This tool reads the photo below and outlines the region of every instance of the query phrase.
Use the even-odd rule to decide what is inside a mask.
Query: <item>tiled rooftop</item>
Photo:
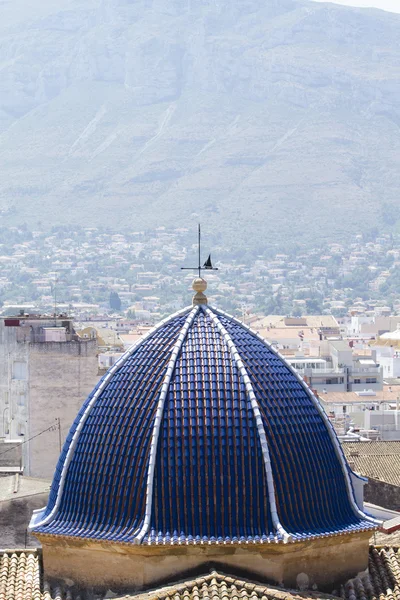
[[[345,442],[342,444],[347,460],[354,464],[353,470],[367,477],[380,480],[395,486],[400,486],[400,441],[388,441],[376,442],[372,441],[370,442]]]
[[[0,555],[0,600],[23,600],[42,600],[39,557],[36,551],[26,551],[24,552],[5,552]]]
[[[0,600],[82,600],[82,596],[78,593],[73,594],[72,590],[62,585],[56,585],[52,586],[47,582],[43,580],[43,573],[41,561],[41,556],[37,550],[28,550],[10,550],[0,551]]]
[[[400,600],[400,549],[391,547],[382,548],[376,547],[371,547],[370,550],[368,573],[362,574],[351,580],[344,586],[342,597],[346,600]]]
[[[321,600],[335,597],[316,592],[304,592],[290,591],[260,584],[213,571],[209,574],[195,579],[153,590],[133,596],[121,596],[119,600],[229,600],[301,600],[310,599]]]
[[[335,403],[339,404],[352,403],[363,403],[367,404],[383,402],[396,404],[398,392],[394,387],[390,390],[390,386],[384,385],[382,390],[378,390],[374,391],[375,395],[369,396],[361,396],[356,392],[336,391],[338,392],[329,391],[326,393],[320,393],[319,396],[320,400],[325,403]]]
[[[316,328],[325,327],[338,328],[338,323],[334,316],[330,315],[309,315],[305,317],[306,323],[297,327]],[[269,315],[264,317],[252,320],[252,328],[256,329],[269,327],[271,325],[277,328],[282,328],[291,329],[297,326],[289,326],[285,324],[286,316],[278,315]]]
[[[165,320],[120,358],[86,400],[71,429],[59,460],[46,509],[34,517],[34,530],[37,534],[87,538],[125,543],[162,544],[265,544],[291,540],[295,542],[377,528],[376,524],[358,509],[353,496],[348,468],[333,429],[320,405],[302,380],[273,348],[253,332],[230,316],[208,307],[196,307],[181,312]]]
[[[327,600],[335,597],[319,592],[286,590],[238,578],[213,571],[212,573],[187,581],[136,594],[119,596],[120,600],[229,600]],[[90,597],[102,600],[106,597],[117,597],[113,595],[93,595],[92,590],[78,591],[55,584],[51,586],[42,579],[41,557],[36,550],[0,551],[0,600],[86,600]],[[350,580],[341,590],[341,595],[344,600],[400,600],[400,549],[391,547],[370,547],[369,571]]]
[[[367,441],[365,442],[344,442],[343,445],[346,453],[351,452],[355,452],[361,455],[380,455],[384,456],[389,455],[398,455],[400,458],[400,441]]]

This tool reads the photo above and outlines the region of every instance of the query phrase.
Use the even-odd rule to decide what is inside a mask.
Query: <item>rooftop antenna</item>
[[[57,277],[57,273],[55,274],[54,287],[54,312],[55,326],[57,326],[57,316],[56,318],[57,310],[57,284],[58,280]]]
[[[203,265],[201,263],[201,226],[199,222],[198,227],[198,267],[181,267],[181,270],[191,270],[198,271],[198,279],[193,280],[193,288],[196,293],[193,299],[193,305],[203,304],[207,304],[207,297],[203,293],[207,288],[207,283],[201,276],[202,271],[210,270],[215,271],[219,269],[212,266],[211,253]]]

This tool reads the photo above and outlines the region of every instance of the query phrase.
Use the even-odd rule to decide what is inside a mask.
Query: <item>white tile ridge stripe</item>
[[[171,321],[191,310],[192,307],[187,307],[165,318],[160,322],[127,350],[110,369],[105,376],[96,392],[91,399],[82,416],[75,431],[69,447],[67,453],[63,466],[54,507],[47,517],[41,520],[41,516],[44,514],[46,507],[34,510],[28,529],[31,530],[37,527],[45,525],[52,521],[58,512],[69,466],[72,460],[81,431],[87,419],[94,404],[109,382],[114,375],[125,363],[135,350],[145,342],[150,337]]]
[[[133,539],[134,544],[140,544],[149,530],[151,517],[155,468],[158,442],[165,402],[176,363],[178,357],[188,332],[200,307],[195,305],[189,314],[180,332],[171,354],[162,385],[158,402],[151,440],[147,479],[145,515],[143,525]]]
[[[315,405],[323,420],[328,429],[328,433],[334,446],[335,451],[341,465],[342,471],[345,478],[346,486],[348,497],[354,513],[359,517],[372,523],[378,526],[382,524],[382,521],[375,519],[369,515],[361,511],[358,506],[355,499],[354,489],[350,479],[347,466],[347,462],[333,426],[318,399],[303,379],[281,353],[272,346],[271,343],[244,323],[222,310],[213,308],[212,310],[217,314],[224,316],[238,324],[247,330],[265,344],[275,355],[279,357],[296,377],[303,387]]]
[[[255,393],[246,369],[231,337],[222,324],[215,313],[206,306],[202,306],[203,311],[208,315],[224,339],[237,366],[245,385],[248,398],[251,404],[255,420],[260,441],[267,481],[268,494],[270,506],[272,522],[275,529],[282,537],[285,543],[292,541],[292,537],[284,528],[280,522],[276,506],[275,487],[268,445],[265,431],[261,415]]]

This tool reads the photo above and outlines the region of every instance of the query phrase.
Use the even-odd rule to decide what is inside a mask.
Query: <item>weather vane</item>
[[[181,270],[198,270],[198,275],[201,279],[201,271],[207,270],[211,270],[215,271],[219,269],[212,266],[211,255],[210,253],[208,257],[202,267],[201,262],[201,227],[199,222],[198,229],[198,267],[181,267]]]

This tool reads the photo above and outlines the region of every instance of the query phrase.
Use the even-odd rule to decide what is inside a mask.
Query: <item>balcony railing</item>
[[[328,375],[338,375],[338,376],[342,375],[346,371],[342,368],[336,369],[332,368],[314,369],[309,368],[301,369],[297,369],[294,367],[297,372],[302,375],[311,375],[312,377]]]
[[[380,374],[380,367],[376,366],[371,367],[367,368],[355,369],[351,369],[349,373],[350,375],[359,374],[370,374],[375,376]]]
[[[308,375],[314,377],[318,376],[331,375],[337,375],[339,376],[344,374],[346,370],[345,368],[336,368],[338,369],[331,368],[315,369],[307,368],[299,369],[294,367],[297,372],[301,375]],[[353,375],[357,375],[361,374],[369,376],[378,376],[380,373],[380,366],[368,367],[370,368],[355,369],[349,368],[349,376]]]

